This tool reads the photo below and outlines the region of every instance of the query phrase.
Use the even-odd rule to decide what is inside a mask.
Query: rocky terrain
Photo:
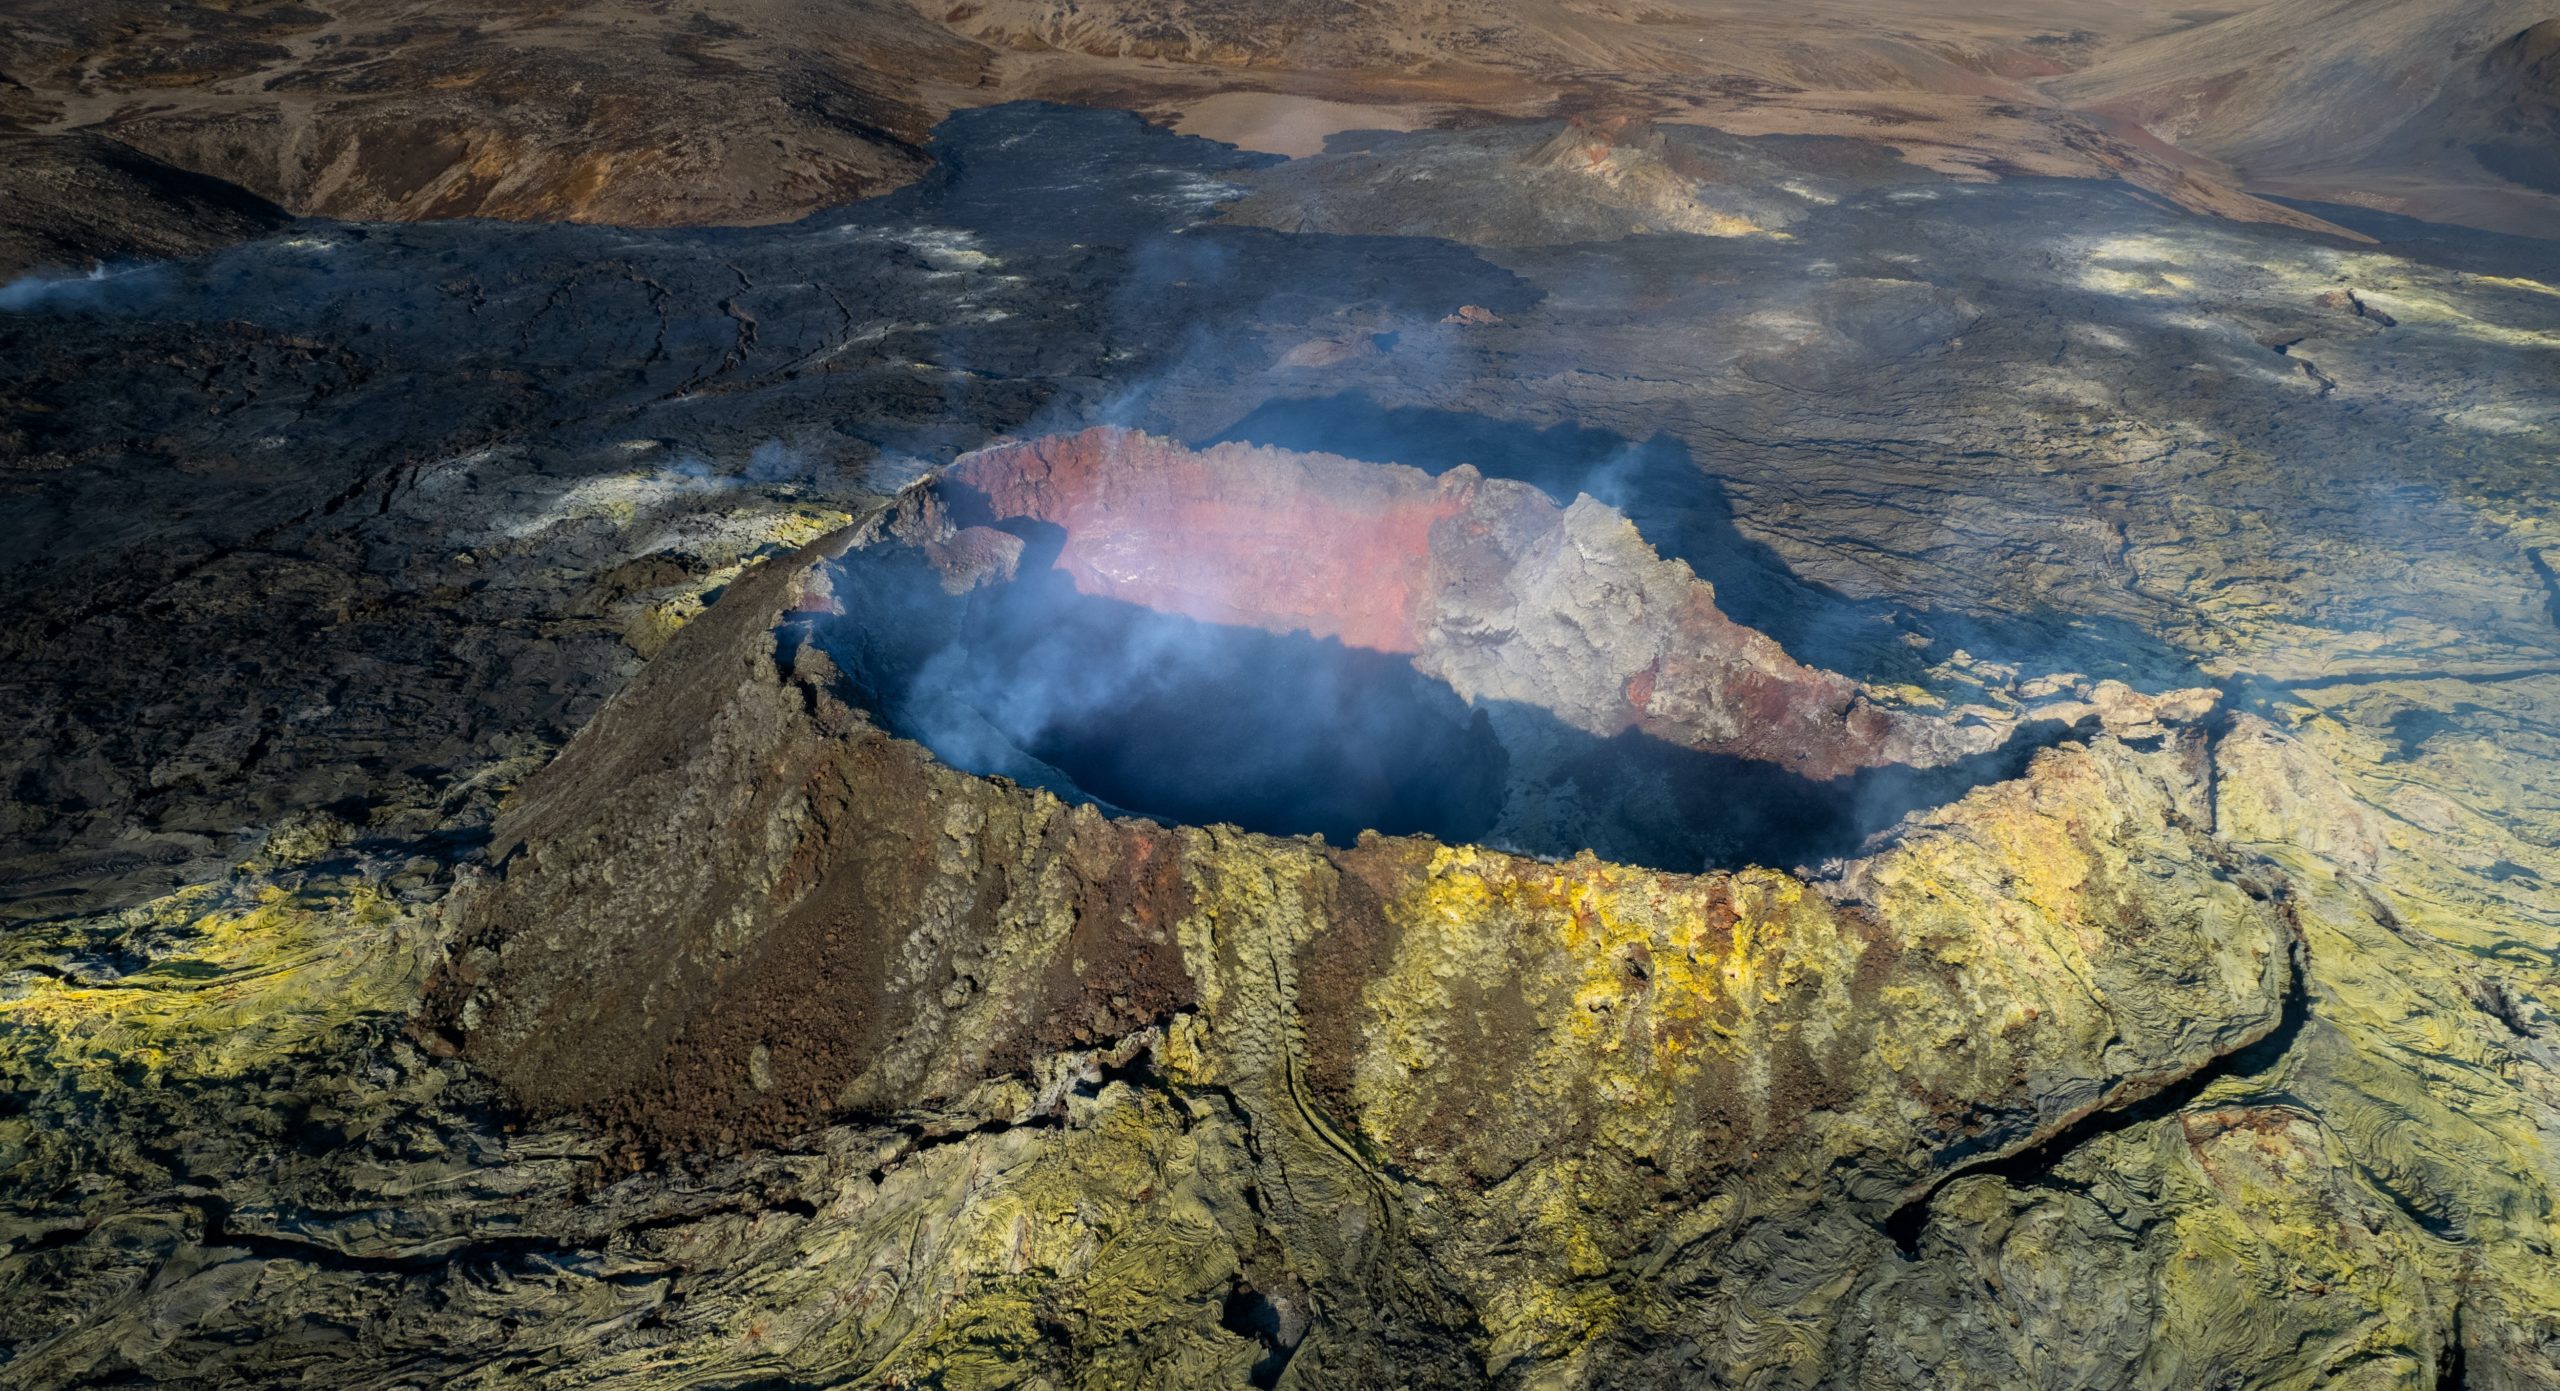
[[[263,224],[223,210],[273,204],[303,215],[390,220],[477,218],[648,226],[784,223],[919,178],[932,125],[953,111],[1026,98],[1125,109],[1250,148],[1303,157],[1350,131],[1478,128],[1495,119],[1659,120],[1745,135],[1835,136],[1964,180],[2030,175],[2120,180],[2211,216],[2342,230],[2283,198],[2341,202],[2528,234],[2554,226],[2549,43],[2531,0],[2392,7],[2363,0],[2261,0],[2200,12],[2139,0],[2020,5],[1964,0],[1827,0],[1778,7],[1753,0],[1220,0],[758,0],[704,9],[622,0],[470,0],[426,10],[388,0],[255,0],[174,4],[115,0],[29,0],[0,24],[0,134],[16,153],[0,183],[14,205],[0,275],[193,249],[250,236]],[[1711,231],[1675,216],[1658,228]]]
[[[0,133],[0,146],[9,160],[12,204],[7,226],[0,229],[0,265],[12,273],[32,267],[97,267],[106,263],[194,254],[278,229],[288,218],[282,209],[229,183],[172,167],[117,142],[94,136],[40,137]]]
[[[2556,72],[2550,61],[2560,30],[2546,5],[2505,0],[2421,6],[2382,6],[2323,0],[2284,0],[2132,44],[2048,85],[2048,91],[2070,105],[2125,116],[2166,141],[2230,163],[2252,188],[2543,236],[2560,224],[2560,182],[2549,155],[2560,129],[2554,122]]]
[[[1761,1318],[1797,1322],[1818,1347],[1839,1313],[1822,1288],[1952,1175],[2051,1140],[2088,1116],[2197,1075],[2282,1027],[2298,946],[2278,893],[2204,831],[2204,740],[2151,726],[2144,754],[2102,735],[1819,885],[1766,869],[1693,878],[1368,836],[1347,850],[1218,830],[1160,829],[940,768],[834,698],[842,676],[820,649],[771,634],[813,600],[808,566],[842,538],[734,588],[529,787],[497,829],[504,881],[464,894],[458,952],[430,986],[429,1020],[523,1106],[587,1109],[650,1140],[751,1140],[847,1112],[1008,1134],[1126,1094],[1176,1097],[1235,1151],[1196,1177],[1135,1173],[1138,1239],[1202,1248],[1179,1264],[1268,1301],[1273,1327],[1248,1340],[1196,1285],[1064,1363],[1079,1378],[1233,1383],[1259,1362],[1323,1385],[1395,1371],[1409,1383],[1466,1385],[1528,1371],[1611,1383],[1714,1374],[1787,1354],[1788,1337],[1753,1335]],[[874,1302],[815,1318],[802,1336],[894,1348],[867,1376],[1020,1379],[1055,1355],[1046,1336],[1008,1337],[986,1322],[1030,1318],[1066,1293],[1040,1274],[1015,1291],[910,1263]],[[1066,1278],[1118,1298],[1107,1243],[1086,1268],[1064,1232]],[[1024,1259],[1056,1220],[1035,1206],[1010,1221]],[[639,862],[674,871],[632,879],[606,868]]]
[[[636,55],[589,78],[591,6],[456,24],[446,39],[365,26],[443,22],[282,6],[89,8],[12,22],[8,106],[48,194],[9,228],[36,260],[75,259],[0,290],[0,1385],[347,1386],[2534,1387],[2560,1385],[2560,252],[2548,243],[2324,201],[2241,206],[2238,182],[2136,132],[2156,117],[2012,93],[2118,80],[2152,46],[2197,42],[2151,6],[1915,9],[1908,30],[1837,41],[1856,14],[1734,14],[1715,61],[1797,90],[1698,86],[1678,110],[1627,98],[1701,72],[1695,11],[822,9],[782,29],[633,15]],[[839,63],[847,103],[689,98],[734,144],[625,123],[617,93],[784,85]],[[1317,154],[1239,148],[1033,89],[1197,126],[1349,99],[1400,116],[1373,129],[1323,105]],[[522,139],[470,183],[466,159],[365,154],[365,141]],[[2498,71],[2544,67],[2535,30],[2481,27]],[[1981,142],[1994,127],[2077,151],[2071,167],[2022,163]],[[1891,139],[1818,130],[1894,89]]]
[[[428,7],[368,0],[312,6],[289,0],[174,5],[43,1],[15,8],[0,34],[0,115],[13,130],[112,145],[103,163],[146,157],[227,182],[300,213],[375,219],[486,217],[649,225],[780,222],[915,178],[928,129],[953,103],[919,98],[920,84],[972,85],[985,55],[893,0],[723,5],[712,11],[640,4],[563,5],[491,0]],[[105,236],[138,216],[103,206],[87,209]]]

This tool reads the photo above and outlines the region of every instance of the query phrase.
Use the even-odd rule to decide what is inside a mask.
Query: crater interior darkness
[[[1485,714],[1399,657],[1298,634],[1274,634],[1079,594],[1062,573],[1043,568],[969,595],[949,643],[910,671],[888,675],[881,712],[892,729],[925,744],[946,762],[971,773],[1002,775],[1118,809],[1186,823],[1227,823],[1275,834],[1319,833],[1345,844],[1365,829],[1475,842],[1492,831],[1502,798],[1507,757]]]

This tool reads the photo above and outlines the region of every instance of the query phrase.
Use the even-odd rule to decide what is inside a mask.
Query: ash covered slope
[[[0,226],[0,278],[41,267],[86,269],[103,262],[191,255],[273,231],[288,219],[276,205],[218,179],[172,167],[121,144],[95,136],[38,137],[0,132],[0,159],[9,166],[9,207]]]

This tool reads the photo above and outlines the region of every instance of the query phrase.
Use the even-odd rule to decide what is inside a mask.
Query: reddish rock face
[[[980,451],[955,464],[949,478],[984,495],[999,519],[1035,519],[1063,527],[1065,542],[1056,562],[1081,592],[1208,621],[1338,639],[1346,645],[1406,654],[1418,651],[1417,619],[1430,576],[1431,528],[1462,511],[1478,480],[1472,474],[1435,480],[1415,470],[1382,468],[1334,456],[1226,444],[1195,452],[1168,440],[1108,427]]]
[[[1586,498],[1564,509],[1532,487],[1458,468],[1436,477],[1408,467],[1231,443],[1195,451],[1169,439],[1099,427],[1078,434],[996,446],[956,461],[940,486],[974,493],[997,523],[1035,521],[1060,529],[1055,563],[1081,593],[1211,622],[1334,639],[1346,645],[1402,655],[1470,701],[1530,705],[1602,738],[1632,729],[1687,748],[1774,763],[1807,778],[1828,779],[1888,763],[1935,764],[1972,750],[1940,723],[1874,705],[1856,681],[1795,662],[1768,636],[1734,622],[1686,566],[1657,556],[1622,516]],[[941,559],[982,526],[917,538],[956,590],[979,582]]]

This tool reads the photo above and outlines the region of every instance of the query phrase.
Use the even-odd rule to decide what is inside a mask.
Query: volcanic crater
[[[961,771],[1002,777],[1121,814],[1350,842],[1369,830],[1560,857],[1588,849],[1612,860],[1685,871],[1750,863],[1802,864],[1845,853],[1907,811],[2014,772],[2053,728],[1946,719],[1900,707],[1853,679],[1806,665],[1720,609],[1713,586],[1654,550],[1623,515],[1585,495],[1561,507],[1543,490],[1461,466],[1435,476],[1406,466],[1229,442],[1195,450],[1156,436],[1105,427],[983,448],[910,489],[824,575],[802,623],[848,676],[852,701]]]
[[[2002,852],[1903,815],[1925,805],[1964,825],[2020,800],[2075,845],[2111,797],[2193,799],[2196,702],[2110,692],[2022,713],[1940,716],[1803,662],[1720,611],[1713,588],[1587,495],[1563,507],[1529,484],[1238,443],[1206,447],[1102,427],[982,448],[900,491],[867,519],[742,576],[510,804],[490,850],[499,871],[462,895],[458,947],[427,988],[426,1041],[482,1066],[523,1114],[583,1113],[628,1140],[627,1160],[787,1139],[820,1122],[964,1104],[1009,1125],[1054,1115],[1057,1092],[1142,1055],[1179,1067],[1183,1022],[1218,1014],[1253,952],[1291,955],[1283,1001],[1310,1038],[1304,1085],[1341,1122],[1483,1179],[1517,1165],[1508,1140],[1478,1147],[1457,1117],[1382,1119],[1361,1089],[1375,988],[1451,896],[1490,895],[1564,934],[1539,950],[1591,947],[1616,898],[1710,933],[1758,894],[1815,950],[1869,957],[1916,858]],[[2222,964],[2208,1028],[2161,1035],[2178,1058],[2130,1073],[2074,1062],[2061,1089],[1998,1108],[1929,1098],[1910,1150],[1874,1155],[1873,1199],[1924,1191],[1935,1168],[2023,1145],[2107,1098],[2208,1061],[2273,1018],[2281,941],[2227,886],[2196,891],[2219,906],[2176,924],[2127,908],[2144,932],[2208,929]],[[1866,1055],[1847,1037],[1750,1119],[1710,1106],[1681,1184],[1738,1162],[1744,1130],[1788,1130]],[[1500,1051],[1579,1025],[1495,1011]],[[1844,990],[1885,991],[1906,956],[1894,947],[1838,978]],[[1612,990],[1642,988],[1669,941],[1607,965]],[[2170,880],[2211,864],[2178,832],[2154,847]],[[601,933],[611,969],[564,970]],[[1869,850],[1810,879],[1775,870]],[[2086,744],[2055,737],[2094,720]]]

